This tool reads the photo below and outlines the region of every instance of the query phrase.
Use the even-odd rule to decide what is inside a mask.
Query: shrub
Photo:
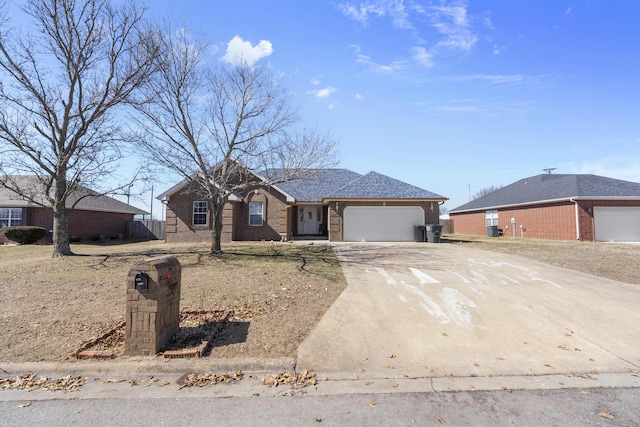
[[[9,226],[4,228],[0,231],[8,240],[22,244],[32,244],[36,242],[42,238],[46,235],[46,231],[43,227],[29,226]]]

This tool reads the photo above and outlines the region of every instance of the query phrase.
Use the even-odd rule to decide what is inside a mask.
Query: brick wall
[[[552,204],[548,204],[498,210],[499,226],[507,237],[514,237],[514,228],[511,222],[511,218],[515,218],[515,237],[520,238],[546,239],[557,240],[575,240],[594,241],[595,237],[593,215],[593,207],[598,206],[640,206],[640,201],[593,201],[583,200],[578,202],[579,237],[577,236],[576,225],[576,204],[570,201]],[[473,235],[487,235],[485,223],[485,211],[460,214],[450,213],[455,233]],[[520,228],[521,224],[525,228],[523,233]]]
[[[287,232],[285,211],[287,207],[286,201],[283,195],[273,189],[267,188],[258,188],[257,192],[251,191],[244,198],[242,203],[237,203],[234,215],[235,226],[233,239],[242,241],[261,240],[279,240],[283,237],[285,237]],[[249,226],[249,202],[263,202],[263,226]]]
[[[286,234],[286,221],[285,214],[286,202],[280,193],[272,189],[263,187],[248,193],[241,202],[231,202],[226,204],[223,213],[223,220],[222,241],[227,242],[234,240],[240,241],[255,240],[280,240],[282,235]],[[167,205],[166,214],[165,237],[166,242],[209,242],[212,237],[213,223],[211,217],[211,210],[207,209],[207,225],[197,226],[192,225],[193,201],[200,201],[204,199],[185,193],[172,195]],[[249,205],[251,201],[258,201],[263,203],[263,226],[249,226]]]
[[[115,236],[122,238],[127,238],[128,223],[133,220],[133,214],[102,212],[78,210],[68,210],[69,236],[73,239],[81,241],[87,241],[95,239],[109,239]],[[53,213],[51,209],[39,208],[32,207],[27,209],[27,225],[42,227],[46,230],[46,236],[37,243],[48,244],[52,242],[53,217]]]

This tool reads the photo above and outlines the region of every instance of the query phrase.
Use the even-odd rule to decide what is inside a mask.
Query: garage
[[[640,207],[594,207],[595,239],[599,241],[630,242],[640,242]]]
[[[374,242],[393,241],[414,241],[414,227],[417,225],[424,225],[425,221],[425,217],[424,210],[417,206],[395,207],[351,207],[345,208],[343,217],[344,231],[343,241],[370,241]]]

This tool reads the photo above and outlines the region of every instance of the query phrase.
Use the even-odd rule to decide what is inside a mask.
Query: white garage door
[[[417,225],[424,225],[424,210],[420,207],[412,206],[414,207],[347,207],[344,211],[344,241],[372,241],[376,242],[387,241],[414,241],[414,227]]]
[[[594,207],[595,237],[596,241],[638,242],[640,242],[640,207]]]

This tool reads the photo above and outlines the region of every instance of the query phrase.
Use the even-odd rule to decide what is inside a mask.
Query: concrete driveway
[[[640,366],[640,287],[555,267],[526,259],[450,244],[409,243],[405,244],[371,244],[360,243],[334,245],[349,285],[299,348],[297,368],[313,370],[318,373],[339,373],[360,378],[530,376],[553,374],[579,374],[639,372]]]

